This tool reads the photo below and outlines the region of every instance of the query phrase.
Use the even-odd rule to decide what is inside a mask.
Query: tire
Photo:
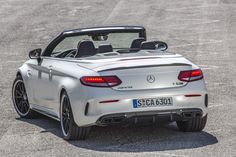
[[[36,112],[31,109],[29,104],[27,95],[24,83],[22,77],[19,75],[18,74],[14,81],[12,88],[12,99],[14,107],[17,113],[21,118],[25,118],[29,119],[30,118],[34,118],[37,114]]]
[[[66,140],[83,140],[87,138],[89,134],[90,130],[91,127],[78,127],[76,123],[74,121],[73,115],[71,107],[69,98],[66,92],[63,92],[62,96],[61,97],[61,101],[60,117],[61,131],[62,129],[63,138]]]
[[[206,124],[207,120],[207,115],[203,117],[197,117],[192,119],[188,121],[178,121],[176,122],[179,129],[180,130],[184,132],[198,132],[203,130]]]

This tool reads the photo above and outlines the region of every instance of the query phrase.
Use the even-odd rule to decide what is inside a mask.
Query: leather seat
[[[112,45],[110,44],[102,44],[100,45],[99,45],[98,49],[98,53],[102,53],[111,52],[113,51]]]
[[[83,40],[79,42],[77,48],[77,53],[75,57],[76,58],[84,57],[88,56],[92,56],[96,54],[97,53],[94,45],[92,41],[88,40]]]
[[[131,47],[129,48],[134,49],[140,49],[141,45],[142,42],[147,41],[143,38],[136,38],[138,39],[134,39],[131,44]]]

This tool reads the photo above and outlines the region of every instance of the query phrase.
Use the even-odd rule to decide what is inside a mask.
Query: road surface
[[[230,0],[147,0],[101,0],[97,1],[87,0],[39,0],[35,1],[27,0],[0,0],[0,124],[0,157],[12,157],[47,156],[58,157],[71,156],[94,156],[98,157],[135,156],[152,156],[183,157],[188,156],[201,157],[208,156],[231,157],[236,156],[236,63],[236,0]],[[148,37],[166,41],[169,45],[169,51],[181,53],[200,66],[203,70],[209,94],[209,113],[207,125],[202,133],[185,133],[179,132],[174,124],[162,126],[134,127],[123,128],[119,127],[93,128],[90,138],[85,141],[79,141],[67,142],[62,139],[59,123],[43,116],[37,119],[29,120],[20,119],[14,110],[11,99],[11,86],[17,69],[27,58],[29,50],[40,47],[45,47],[50,40],[63,30],[68,29],[92,26],[102,26],[105,25],[144,25],[147,29]]]

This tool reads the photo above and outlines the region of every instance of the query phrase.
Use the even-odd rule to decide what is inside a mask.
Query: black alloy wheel
[[[35,114],[36,113],[32,110],[31,109],[29,104],[28,97],[27,95],[25,86],[22,78],[20,77],[22,76],[17,76],[13,84],[12,91],[12,98],[14,106],[15,109],[19,116],[23,118],[32,118]]]
[[[87,138],[89,134],[90,130],[91,127],[80,127],[75,123],[73,115],[69,98],[66,92],[63,92],[62,96],[61,97],[61,115],[60,119],[61,127],[63,135],[63,138],[66,140],[83,140]]]

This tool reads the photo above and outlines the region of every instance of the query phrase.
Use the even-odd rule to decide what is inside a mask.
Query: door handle
[[[49,73],[51,73],[53,68],[53,66],[49,65],[51,66],[48,66]]]
[[[49,68],[47,69],[52,70],[53,66],[51,65],[47,67]]]
[[[32,75],[30,70],[27,70],[27,76],[30,78]]]
[[[49,78],[53,77],[52,76],[52,72],[53,66],[51,64],[49,67],[48,65],[49,73]]]

